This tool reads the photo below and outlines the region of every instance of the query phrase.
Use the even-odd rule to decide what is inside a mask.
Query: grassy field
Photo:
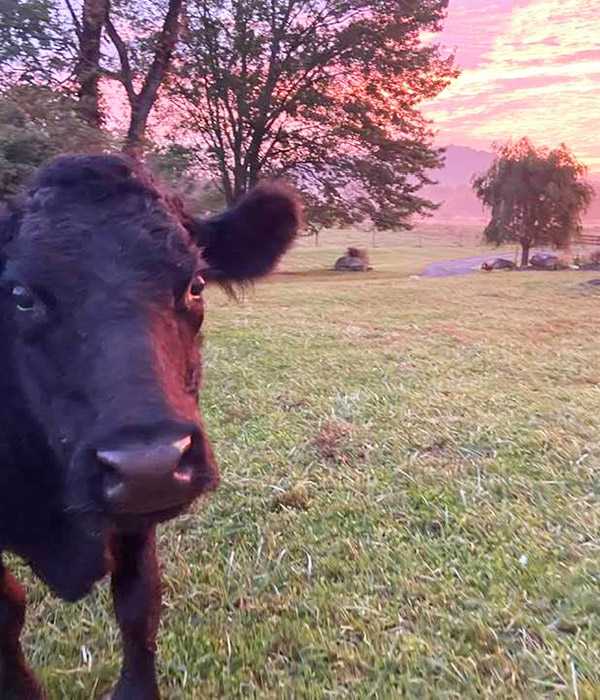
[[[370,274],[334,273],[326,270],[340,250],[300,248],[287,257],[283,273],[259,287],[242,304],[233,304],[219,290],[210,290],[204,347],[205,375],[202,410],[222,467],[223,483],[217,495],[189,515],[161,529],[160,542],[166,597],[159,642],[161,680],[166,698],[600,698],[600,344],[597,339],[599,294],[582,284],[594,274],[572,272],[479,274],[460,278],[411,280],[426,262],[474,253],[471,249],[411,247],[375,250]],[[29,581],[31,605],[25,639],[27,652],[54,699],[98,698],[118,675],[119,643],[105,585],[79,605],[64,606]]]

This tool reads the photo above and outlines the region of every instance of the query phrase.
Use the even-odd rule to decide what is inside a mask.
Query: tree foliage
[[[71,97],[47,88],[32,86],[19,86],[6,91],[0,98],[0,200],[19,191],[30,175],[48,158],[62,152],[84,152],[105,151],[111,148],[111,139],[83,121],[77,109],[76,101]]]
[[[109,6],[105,23],[106,32],[118,57],[118,67],[113,70],[104,70],[103,74],[120,82],[124,89],[130,108],[130,117],[126,140],[126,151],[133,156],[140,156],[143,148],[149,115],[155,104],[160,89],[167,77],[179,38],[181,17],[185,0],[160,0],[149,4],[138,0],[122,1],[113,7]],[[119,30],[118,19],[124,20],[123,29]],[[108,2],[108,0],[84,0],[88,2]]]
[[[209,216],[222,211],[226,205],[218,180],[213,174],[205,172],[198,168],[197,158],[194,150],[176,142],[156,146],[147,153],[146,158],[153,172],[159,177],[162,182],[175,189],[180,194],[185,196],[187,209],[196,216]]]
[[[78,98],[78,109],[91,127],[100,128],[103,120],[102,105],[102,81],[115,81],[122,86],[130,111],[125,146],[132,156],[140,155],[143,147],[149,115],[154,106],[160,89],[166,78],[179,37],[180,23],[184,0],[157,0],[150,3],[143,0],[54,0],[0,0],[0,86],[29,83],[57,88]]]
[[[509,142],[497,148],[497,159],[486,172],[475,177],[473,181],[473,188],[485,207],[491,209],[491,219],[484,231],[484,239],[492,245],[499,246],[508,243],[519,243],[522,248],[522,265],[527,266],[531,246],[547,246],[564,249],[577,239],[582,229],[581,218],[591,203],[595,190],[585,181],[586,169],[564,144],[553,150],[536,148],[526,137],[517,142]]]
[[[317,225],[344,224],[367,219],[379,228],[403,228],[412,213],[427,213],[435,206],[419,194],[420,187],[428,181],[426,173],[440,164],[440,152],[432,147],[432,130],[419,111],[421,101],[436,96],[456,73],[452,57],[444,58],[436,45],[421,42],[422,33],[439,30],[449,0],[155,0],[0,0],[0,75],[11,82],[56,86],[76,98],[82,117],[94,128],[103,126],[102,97],[103,80],[121,84],[130,112],[125,146],[133,156],[142,154],[149,116],[161,91],[178,101],[183,123],[176,137],[182,145],[196,147],[195,161],[217,169],[225,198],[231,203],[261,178],[285,175],[304,192]]]
[[[43,84],[56,86],[65,76],[65,71],[76,59],[76,50],[71,34],[62,17],[60,0],[0,0],[0,86],[5,88],[17,84]]]
[[[387,0],[189,0],[176,83],[172,88],[185,115],[185,131],[193,130],[207,158],[218,168],[226,200],[233,201],[263,177],[286,175],[314,204],[315,213],[329,224],[333,218],[344,223],[370,218],[378,228],[402,228],[411,214],[427,212],[435,206],[417,195],[420,187],[428,181],[425,172],[440,165],[440,152],[431,146],[433,133],[418,108],[421,102],[438,94],[456,74],[452,57],[443,58],[438,46],[421,43],[422,32],[440,30],[448,0],[399,1]]]

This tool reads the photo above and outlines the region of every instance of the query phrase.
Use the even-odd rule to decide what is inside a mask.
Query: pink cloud
[[[600,51],[597,39],[598,28],[597,9],[589,0],[526,0],[519,2],[497,0],[496,4],[483,5],[480,0],[451,0],[448,21],[440,38],[445,46],[457,46],[457,59],[464,73],[425,110],[440,131],[439,142],[489,147],[492,141],[529,136],[537,143],[552,146],[565,141],[591,169],[600,172],[600,145],[595,137],[596,124],[600,122]]]

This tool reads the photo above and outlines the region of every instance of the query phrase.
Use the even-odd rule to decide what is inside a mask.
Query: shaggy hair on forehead
[[[36,174],[30,184],[28,201],[20,206],[33,212],[41,210],[57,215],[61,214],[63,201],[72,206],[82,208],[97,205],[120,204],[124,214],[140,219],[149,215],[151,219],[146,222],[146,227],[154,228],[156,233],[166,234],[165,225],[169,227],[176,223],[181,225],[179,231],[187,241],[188,235],[184,230],[185,207],[179,196],[159,188],[150,174],[135,163],[120,156],[60,156],[55,158]],[[146,205],[140,208],[139,197],[146,201]]]
[[[133,193],[144,194],[155,198],[159,198],[159,193],[151,182],[147,174],[131,162],[120,156],[60,156],[54,159],[34,176],[29,191],[33,195],[40,189],[50,187],[66,187],[81,191],[100,198],[107,198]]]
[[[102,204],[111,199],[118,199],[122,201],[129,195],[144,196],[155,202],[163,197],[145,172],[121,156],[58,156],[34,174],[27,191],[8,201],[4,212],[0,212],[0,219],[2,220],[0,246],[11,241],[17,234],[25,216],[42,212],[63,214],[65,204],[83,207],[87,205]],[[169,206],[169,199],[164,197],[164,203],[172,214],[177,215],[178,206]]]
[[[121,156],[60,156],[53,159],[35,175],[26,194],[13,201],[1,227],[0,249],[16,235],[25,217],[43,212],[53,217],[60,217],[65,210],[76,208],[86,217],[90,216],[89,208],[114,202],[124,220],[135,218],[143,230],[151,234],[155,241],[166,241],[165,236],[180,249],[192,243],[201,250],[202,260],[208,269],[205,274],[235,295],[234,288],[241,290],[251,281],[268,273],[292,242],[302,222],[299,204],[293,192],[280,184],[260,184],[225,213],[204,220],[196,219],[188,214],[181,198],[158,187],[149,174],[136,164]]]
[[[9,246],[4,252],[12,260],[14,254],[22,275],[33,283],[46,284],[81,292],[84,277],[90,275],[130,283],[135,281],[156,282],[156,291],[162,284],[186,285],[200,261],[200,251],[184,226],[178,208],[154,186],[150,178],[140,169],[122,158],[112,156],[90,157],[57,157],[34,177],[27,194],[12,203],[11,225],[3,227],[6,243],[14,241],[18,247]]]

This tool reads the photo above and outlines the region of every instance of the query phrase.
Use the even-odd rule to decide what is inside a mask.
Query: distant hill
[[[442,206],[434,213],[434,218],[446,220],[458,219],[481,220],[485,218],[481,205],[471,189],[471,180],[474,174],[485,171],[491,164],[495,157],[493,153],[458,145],[451,145],[446,148],[445,166],[441,169],[428,172],[430,177],[439,183],[424,187],[422,191],[423,195],[435,202],[442,202]]]
[[[442,186],[453,187],[461,185],[470,185],[471,179],[474,173],[478,173],[487,170],[494,160],[496,156],[490,152],[479,150],[464,146],[451,145],[446,147],[445,160],[445,166],[441,170],[431,171],[431,174]]]
[[[493,162],[495,157],[493,153],[464,146],[456,145],[451,145],[446,148],[446,160],[445,165],[441,170],[430,171],[429,175],[432,179],[437,180],[439,184],[424,187],[422,191],[423,195],[435,202],[442,202],[442,206],[434,214],[434,219],[449,220],[485,220],[487,216],[471,187],[471,180],[474,174],[484,172]],[[591,182],[598,194],[589,211],[586,220],[600,221],[600,181]]]

